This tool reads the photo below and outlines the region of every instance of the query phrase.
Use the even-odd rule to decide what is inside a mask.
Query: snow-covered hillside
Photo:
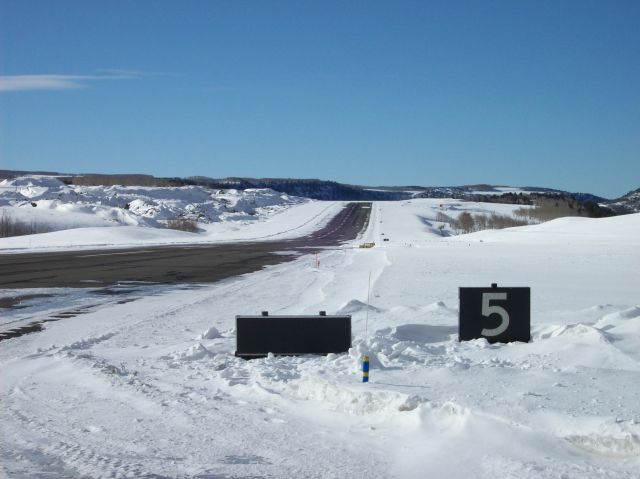
[[[267,189],[227,190],[214,190],[198,186],[176,187],[87,187],[66,185],[57,178],[32,176],[0,181],[0,212],[8,217],[26,224],[34,223],[54,231],[49,233],[0,239],[0,249],[5,251],[20,251],[37,248],[58,249],[88,247],[98,247],[242,240],[303,235],[320,227],[338,211],[343,202],[324,203],[290,196]],[[166,229],[167,223],[180,218],[196,220],[200,230],[198,234]]]
[[[630,192],[618,199],[606,203],[606,206],[610,207],[617,211],[621,211],[626,213],[631,212],[640,212],[640,188]]]
[[[2,408],[2,466],[9,477],[48,475],[55,477],[327,477],[406,478],[638,478],[640,457],[640,214],[604,219],[569,218],[534,226],[443,238],[434,228],[435,215],[442,210],[453,216],[461,204],[454,201],[416,200],[374,204],[372,221],[362,239],[378,243],[374,249],[346,247],[321,253],[319,269],[309,256],[229,281],[193,289],[142,287],[131,293],[135,301],[100,306],[76,317],[48,324],[46,331],[4,341],[0,353]],[[353,315],[353,348],[349,354],[324,357],[268,358],[248,362],[235,357],[234,315],[266,311],[283,314],[348,312]],[[503,286],[531,286],[532,342],[492,345],[483,340],[457,342],[458,286],[487,286],[494,281]],[[22,310],[7,311],[10,320],[32,309],[42,316],[57,308],[55,297],[26,301]],[[64,290],[47,292],[68,296],[64,308],[82,308],[93,300]],[[360,356],[366,352],[372,357],[371,383],[360,383]],[[372,283],[369,308],[366,304],[369,275]]]
[[[288,206],[301,203],[306,200],[279,193],[269,189],[225,190],[213,190],[198,186],[176,187],[151,187],[99,186],[91,187],[67,185],[55,177],[32,176],[0,181],[0,206],[13,215],[24,220],[33,220],[48,224],[57,229],[87,226],[120,225],[165,226],[167,221],[182,218],[193,219],[205,224],[223,221],[240,221],[255,220]]]

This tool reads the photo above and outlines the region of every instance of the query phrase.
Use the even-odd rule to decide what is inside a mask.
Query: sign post
[[[481,338],[485,338],[489,343],[519,341],[527,343],[530,339],[530,287],[498,287],[497,284],[492,284],[491,288],[459,288],[460,311],[459,316],[459,341],[464,341]]]

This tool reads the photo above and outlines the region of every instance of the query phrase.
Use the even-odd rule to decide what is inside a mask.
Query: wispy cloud
[[[128,71],[112,71],[108,74],[100,75],[70,75],[48,74],[20,75],[16,75],[0,76],[0,92],[5,91],[22,91],[45,90],[67,90],[84,88],[88,87],[91,83],[96,81],[132,79],[141,76],[141,73]]]
[[[158,71],[145,71],[141,70],[121,69],[101,69],[96,71],[102,74],[126,78],[153,77],[162,77],[181,76],[171,73],[164,72]]]

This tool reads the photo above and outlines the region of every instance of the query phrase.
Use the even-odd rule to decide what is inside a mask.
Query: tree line
[[[24,221],[18,220],[12,217],[3,210],[0,216],[0,237],[7,237],[27,235],[47,232],[52,231],[52,228],[44,224],[38,223],[34,221]]]
[[[514,218],[506,215],[502,215],[495,213],[489,215],[481,214],[472,214],[468,212],[462,212],[457,218],[453,218],[440,211],[436,216],[436,221],[442,223],[440,230],[444,236],[444,223],[449,224],[452,230],[458,234],[464,234],[489,229],[502,229],[510,227],[521,226],[529,224],[526,220]]]

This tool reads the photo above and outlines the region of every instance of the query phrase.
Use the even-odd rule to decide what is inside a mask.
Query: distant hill
[[[400,191],[384,191],[372,190],[357,186],[339,183],[332,181],[313,179],[300,179],[266,178],[261,179],[249,178],[235,178],[215,179],[204,177],[192,177],[185,180],[193,184],[215,188],[233,188],[237,189],[258,188],[268,188],[295,196],[305,197],[320,200],[345,201],[390,200],[398,200],[410,198],[412,194]]]
[[[18,176],[31,175],[59,176],[61,173],[42,171],[36,171],[8,170],[0,169],[0,180],[14,178]]]
[[[638,188],[617,199],[605,202],[605,205],[618,213],[635,213],[640,212],[640,188]]]

